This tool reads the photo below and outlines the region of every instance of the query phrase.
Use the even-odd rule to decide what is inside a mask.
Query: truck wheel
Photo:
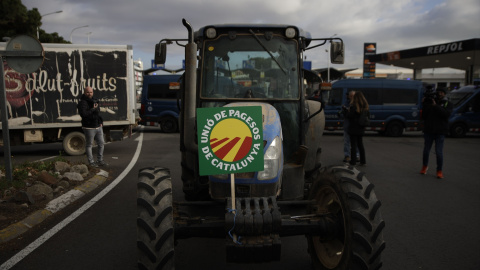
[[[464,124],[460,123],[454,123],[450,129],[450,135],[455,138],[458,138],[465,137],[467,132],[467,128]]]
[[[139,180],[137,186],[137,235],[138,265],[139,269],[174,269],[174,240],[172,194],[172,187],[169,169],[156,167],[154,168],[145,168],[139,171]]]
[[[363,173],[351,167],[343,166],[334,166],[322,170],[316,178],[310,190],[309,199],[318,202],[308,208],[310,215],[315,213],[328,216],[336,221],[336,229],[329,235],[324,237],[307,235],[309,252],[311,256],[314,269],[333,269],[337,270],[356,269],[379,269],[382,265],[381,254],[385,247],[382,230],[385,226],[379,208],[381,204],[374,193],[373,186],[366,178]]]
[[[71,132],[66,135],[63,140],[63,148],[65,152],[69,155],[74,156],[83,155],[85,152],[86,140],[85,136],[82,132],[74,131],[76,132]]]
[[[176,119],[172,117],[168,117],[163,119],[162,119],[160,123],[162,131],[166,133],[173,133],[177,131],[178,129],[178,124]]]
[[[402,136],[404,128],[402,124],[403,123],[401,123],[397,121],[393,121],[387,125],[386,132],[387,136],[394,137],[398,137]]]

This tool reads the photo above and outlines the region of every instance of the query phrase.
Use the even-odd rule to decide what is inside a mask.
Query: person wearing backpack
[[[360,159],[360,165],[365,167],[366,163],[366,158],[365,151],[363,143],[363,137],[365,133],[365,126],[368,126],[369,116],[369,106],[367,101],[362,92],[357,91],[353,97],[350,108],[348,110],[346,116],[349,121],[348,133],[350,137],[351,147],[351,156],[350,165],[356,165],[357,161],[357,146],[359,151]]]

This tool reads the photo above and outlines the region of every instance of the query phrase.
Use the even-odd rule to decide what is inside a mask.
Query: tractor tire
[[[334,233],[325,237],[307,235],[308,245],[308,250],[311,256],[314,269],[356,270],[361,269],[365,270],[380,269],[382,265],[381,254],[385,248],[385,243],[383,237],[383,230],[385,226],[379,208],[381,204],[374,193],[373,186],[366,178],[363,173],[352,167],[344,166],[332,166],[321,170],[317,175],[309,193],[309,199],[318,202],[307,209],[309,213],[327,214],[335,219],[337,225]]]
[[[137,235],[138,265],[139,269],[174,269],[174,229],[172,199],[172,187],[169,169],[156,167],[154,168],[145,168],[139,171],[139,180],[137,186]]]
[[[166,133],[173,133],[178,131],[178,120],[173,117],[164,117],[160,122],[161,130]]]
[[[86,140],[84,133],[76,131],[67,134],[64,138],[62,143],[64,151],[69,155],[72,156],[76,156],[85,154]]]

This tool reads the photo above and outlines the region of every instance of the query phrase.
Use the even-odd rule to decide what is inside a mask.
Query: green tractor
[[[163,39],[156,45],[155,60],[157,64],[165,64],[167,44],[175,43],[185,48],[185,71],[181,85],[180,142],[183,191],[185,195],[185,201],[173,201],[171,179],[169,169],[161,167],[144,168],[139,173],[137,206],[138,212],[137,226],[138,264],[140,269],[175,269],[175,241],[192,237],[216,237],[225,239],[227,262],[252,263],[280,260],[282,236],[306,235],[314,269],[378,269],[382,267],[381,254],[385,247],[383,232],[385,224],[380,212],[380,202],[375,195],[374,188],[362,172],[351,166],[345,165],[322,167],[320,142],[325,123],[322,101],[307,98],[308,91],[322,88],[322,78],[303,68],[304,51],[329,44],[332,63],[343,63],[344,47],[341,38],[312,38],[309,33],[290,25],[251,24],[239,25],[208,25],[195,32],[184,18],[183,23],[188,31],[188,39]],[[235,116],[236,108],[261,107],[262,142],[246,144],[244,139],[225,138],[224,142],[213,143],[213,130],[219,122],[199,126],[203,119],[197,112],[206,108],[216,108]],[[243,160],[227,159],[230,150],[243,148],[263,156],[263,164],[260,170],[248,172],[235,172]],[[201,173],[205,158],[217,167],[230,168],[230,172],[205,175]],[[211,140],[207,148],[199,145],[199,137]],[[236,120],[246,120],[247,125],[255,126],[239,113]],[[245,142],[238,148],[234,148],[241,140]]]

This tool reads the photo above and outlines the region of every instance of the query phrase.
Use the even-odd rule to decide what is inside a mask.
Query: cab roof
[[[308,32],[302,29],[292,25],[274,24],[216,24],[212,25],[208,25],[201,28],[195,32],[195,39],[203,39],[205,31],[205,29],[212,27],[222,32],[229,31],[247,31],[250,29],[259,31],[263,32],[264,31],[281,31],[289,27],[295,28],[299,34],[299,37],[305,39],[311,39],[311,34]]]
[[[477,91],[479,91],[480,87],[479,85],[467,85],[469,86],[464,86],[458,89],[452,91],[452,92],[459,93],[469,93]]]

